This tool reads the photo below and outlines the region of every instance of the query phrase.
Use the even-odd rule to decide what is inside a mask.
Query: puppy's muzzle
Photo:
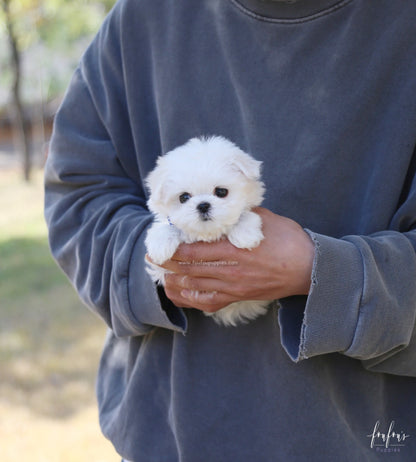
[[[209,214],[211,208],[211,204],[208,202],[201,202],[196,207],[203,221],[206,221],[210,219]]]

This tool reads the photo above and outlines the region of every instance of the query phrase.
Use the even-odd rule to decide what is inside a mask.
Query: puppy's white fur
[[[218,136],[209,138],[193,138],[183,145],[158,158],[155,169],[150,173],[146,180],[150,193],[148,207],[154,213],[156,220],[148,232],[145,242],[148,254],[156,265],[148,264],[147,270],[154,281],[164,285],[164,275],[168,272],[159,266],[172,257],[181,242],[189,243],[200,241],[212,242],[226,236],[232,244],[239,248],[252,249],[259,245],[263,237],[260,216],[250,210],[262,203],[264,192],[264,186],[260,179],[261,162],[257,161],[224,138]],[[269,301],[244,301],[233,303],[211,315],[218,324],[235,325],[239,322],[247,322],[265,313]]]

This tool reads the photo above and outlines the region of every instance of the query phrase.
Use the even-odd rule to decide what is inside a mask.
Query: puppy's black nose
[[[197,207],[198,211],[202,214],[207,214],[211,207],[211,204],[207,202],[200,202]]]

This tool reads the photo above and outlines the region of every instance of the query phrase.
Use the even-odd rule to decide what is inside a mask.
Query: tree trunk
[[[14,29],[10,11],[10,0],[1,0],[5,16],[6,28],[8,36],[10,51],[10,62],[13,74],[12,95],[14,118],[14,124],[19,142],[19,146],[23,156],[23,174],[26,181],[30,181],[31,165],[31,125],[29,119],[25,118],[23,105],[21,95],[21,79],[22,75],[21,66],[21,55],[19,51],[18,42]]]

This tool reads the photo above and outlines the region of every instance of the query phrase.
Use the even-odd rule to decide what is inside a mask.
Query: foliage
[[[113,4],[115,0],[0,0],[0,6],[8,1],[12,23],[17,39],[19,52],[23,55],[24,73],[23,95],[25,100],[39,100],[39,94],[33,96],[34,84],[34,78],[42,82],[42,98],[52,99],[58,93],[62,92],[68,81],[69,76],[75,65],[82,51],[98,29],[106,14]],[[8,88],[12,78],[10,69],[8,65],[9,60],[8,41],[4,11],[1,7],[0,10],[0,87]],[[57,65],[64,69],[57,72]],[[0,106],[2,94],[0,91]]]
[[[9,0],[14,27],[19,38],[19,46],[21,51],[26,50],[37,41],[41,41],[50,48],[62,47],[66,48],[82,37],[89,36],[96,31],[104,16],[113,2],[108,0]]]

